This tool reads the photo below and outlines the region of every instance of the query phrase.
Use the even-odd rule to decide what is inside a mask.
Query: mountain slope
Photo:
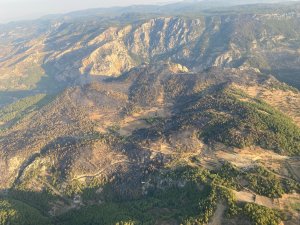
[[[44,18],[30,23],[24,22],[0,25],[0,128],[0,224],[51,224],[55,225],[98,224],[171,224],[224,224],[295,225],[299,223],[300,185],[299,163],[300,145],[300,97],[298,77],[299,67],[299,3],[265,5],[254,5],[215,8],[212,1],[203,8],[203,3],[190,3],[186,2],[164,6],[134,6],[125,8],[97,9]]]
[[[184,15],[176,16],[163,12],[159,15],[147,14],[135,16],[134,12],[117,16],[112,19],[91,14],[81,20],[71,16],[52,20],[35,21],[33,25],[26,23],[2,25],[0,43],[2,55],[0,62],[1,90],[17,92],[34,90],[38,92],[53,91],[77,80],[81,82],[99,75],[117,76],[144,62],[151,62],[168,61],[181,64],[192,71],[201,71],[213,66],[242,68],[253,67],[265,72],[271,72],[281,80],[298,87],[299,35],[299,6],[295,5],[286,5],[280,10],[270,7],[254,6],[240,14],[223,9],[199,16],[192,16]],[[259,11],[266,8],[270,10],[265,12]]]
[[[288,87],[273,78],[251,70],[243,70],[229,69],[225,70],[213,69],[204,73],[186,73],[180,65],[168,64],[150,64],[135,68],[117,78],[112,78],[79,87],[69,88],[40,108],[33,108],[33,112],[24,117],[12,117],[15,123],[2,130],[0,142],[1,156],[1,169],[5,175],[1,177],[1,187],[10,189],[8,195],[20,201],[32,201],[23,199],[28,191],[43,192],[49,199],[49,213],[58,217],[62,224],[72,224],[73,211],[66,212],[75,208],[83,208],[80,225],[92,220],[83,214],[101,212],[94,224],[108,224],[129,218],[137,223],[158,221],[164,214],[178,221],[206,221],[212,217],[224,190],[219,188],[223,186],[238,191],[250,191],[257,194],[280,199],[283,194],[289,195],[293,189],[298,192],[297,176],[297,163],[293,164],[299,155],[300,129],[290,119],[263,101],[249,96],[236,87],[258,85],[265,91],[271,89],[275,92],[293,93]],[[180,207],[168,210],[177,210],[180,216],[174,216],[165,211],[149,220],[136,215],[148,215],[147,209],[143,208],[131,215],[125,208],[133,207],[137,204],[154,204],[159,208],[164,206],[164,201],[173,201],[173,194],[162,201],[164,190],[181,196],[188,205],[195,204],[188,193],[193,190],[193,195],[201,197],[190,178],[178,176],[167,178],[170,170],[176,170],[185,164],[187,171],[197,168],[208,169],[208,174],[201,175],[211,177],[197,182],[210,190],[204,200],[217,191],[217,199],[209,203],[212,211],[198,214],[190,208],[186,212]],[[275,174],[266,172],[270,178],[261,181],[257,171],[252,172],[247,170],[247,164],[243,164],[238,160],[233,161],[225,155],[232,154],[236,151],[249,151],[249,154],[269,154],[284,170],[278,169]],[[237,171],[246,171],[238,181],[232,181],[218,170],[224,160],[238,165]],[[254,183],[259,181],[268,188],[268,182],[275,182],[274,190],[260,190]],[[107,213],[112,216],[115,210],[121,210],[117,220],[100,215]],[[263,159],[253,164],[269,168],[268,159]],[[184,191],[182,196],[175,189],[179,187]],[[225,194],[226,202],[234,201]],[[290,221],[297,218],[297,214],[293,213]],[[131,198],[138,202],[127,203]],[[2,126],[11,123],[8,119]],[[219,179],[210,174],[219,174]],[[269,151],[280,153],[282,157]],[[283,155],[295,155],[295,157],[287,157]],[[149,206],[151,210],[155,210],[155,206]],[[232,220],[240,220],[234,215]],[[120,199],[125,203],[117,203]],[[265,203],[257,203],[268,207]],[[8,113],[12,110],[2,110]],[[235,176],[230,172],[228,176]],[[228,202],[230,211],[232,206]],[[42,207],[42,213],[46,213]]]

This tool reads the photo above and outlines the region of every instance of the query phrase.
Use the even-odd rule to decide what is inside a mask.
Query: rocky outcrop
[[[167,61],[187,67],[192,71],[200,71],[212,67],[230,68],[253,67],[261,70],[268,70],[272,67],[279,71],[292,69],[299,70],[299,50],[299,19],[296,14],[288,17],[290,27],[285,26],[287,17],[269,17],[265,14],[257,15],[253,14],[237,15],[213,15],[190,18],[175,16],[160,16],[150,19],[141,20],[131,24],[106,26],[101,23],[82,21],[54,22],[55,26],[50,26],[30,41],[17,42],[15,37],[10,37],[12,31],[3,34],[9,44],[4,44],[4,38],[0,38],[1,52],[10,52],[10,57],[6,54],[0,58],[0,90],[23,90],[35,88],[45,75],[56,81],[67,84],[83,76],[117,76],[145,62],[156,62]],[[15,33],[21,39],[27,35],[20,33]],[[292,60],[283,61],[283,57]],[[275,27],[273,20],[277,21]]]

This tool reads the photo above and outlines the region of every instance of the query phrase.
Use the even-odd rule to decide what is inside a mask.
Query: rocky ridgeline
[[[289,18],[283,17],[270,18],[265,14],[244,14],[228,15],[200,16],[196,18],[191,18],[175,16],[167,16],[150,19],[142,19],[137,22],[127,25],[121,25],[113,24],[105,25],[88,20],[78,21],[69,20],[55,24],[55,26],[41,25],[38,33],[34,28],[30,33],[37,35],[32,40],[28,40],[29,34],[24,34],[18,30],[14,32],[14,26],[3,34],[4,38],[0,39],[1,52],[10,52],[9,57],[5,54],[1,57],[0,66],[1,90],[28,90],[41,87],[46,80],[55,83],[68,83],[84,76],[118,76],[134,67],[146,62],[161,62],[168,61],[182,65],[191,71],[201,71],[211,67],[255,68],[264,71],[272,71],[284,80],[289,81],[289,76],[294,76],[299,67],[299,35],[299,18],[291,13]],[[5,41],[9,40],[8,44],[1,44]],[[26,31],[28,25],[23,25]],[[16,41],[20,39],[24,41]]]

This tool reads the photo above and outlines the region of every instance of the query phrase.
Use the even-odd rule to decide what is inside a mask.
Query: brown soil
[[[208,223],[208,225],[222,225],[223,215],[226,208],[223,204],[219,204],[218,203],[217,208],[215,212],[211,222]]]

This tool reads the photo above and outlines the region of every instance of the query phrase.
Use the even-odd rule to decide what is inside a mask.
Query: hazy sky
[[[115,6],[122,6],[136,4],[148,4],[167,3],[177,1],[175,0],[0,0],[0,23],[8,22],[13,20],[26,19],[30,19],[39,17],[48,14],[69,12],[71,11],[90,8],[106,7]]]

